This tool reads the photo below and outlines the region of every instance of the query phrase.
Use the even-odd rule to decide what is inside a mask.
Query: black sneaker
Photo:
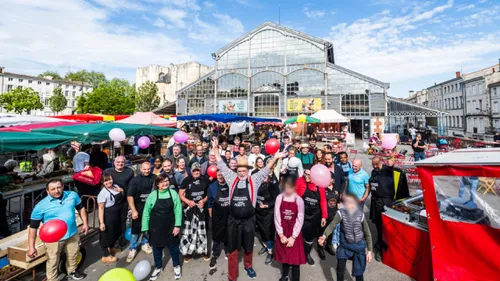
[[[265,255],[264,254],[268,253],[268,249],[265,247],[264,247],[259,251],[258,255],[261,256]]]
[[[382,255],[380,251],[381,250],[377,250],[375,254],[375,260],[379,262],[383,261],[382,260]]]
[[[211,269],[215,269],[217,264],[217,259],[214,257],[212,257],[210,261],[209,268]]]
[[[312,266],[316,265],[315,264],[315,263],[311,256],[309,255],[306,256],[307,262],[308,264]]]
[[[322,247],[318,247],[318,254],[321,260],[325,260],[326,256],[325,255],[324,248]]]
[[[81,280],[85,278],[87,276],[84,274],[80,273],[77,271],[76,271],[72,273],[67,276],[69,278],[67,279],[74,280]]]
[[[287,276],[283,277],[282,277],[278,280],[281,281],[289,281],[289,277]]]
[[[332,245],[327,245],[326,248],[326,250],[330,255],[335,256],[335,252]]]
[[[268,252],[265,262],[265,264],[268,265],[272,262],[273,258],[273,254],[269,254]]]

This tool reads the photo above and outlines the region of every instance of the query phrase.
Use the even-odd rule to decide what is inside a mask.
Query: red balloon
[[[218,169],[216,165],[210,165],[207,170],[207,173],[209,177],[215,178],[217,177],[217,173]]]
[[[57,242],[65,236],[67,232],[68,228],[67,224],[62,220],[56,219],[54,219],[42,225],[41,230],[40,228],[39,235],[41,240],[46,243],[52,243]]]
[[[277,139],[273,138],[271,138],[265,143],[265,147],[266,153],[270,155],[274,154],[279,151],[280,147],[280,143]]]

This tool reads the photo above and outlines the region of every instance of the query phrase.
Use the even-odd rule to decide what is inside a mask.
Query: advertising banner
[[[247,112],[248,110],[248,101],[246,100],[219,100],[218,103],[218,112],[225,113],[236,113]]]
[[[298,112],[305,113],[316,112],[322,108],[322,99],[320,98],[297,98],[293,99],[288,99],[287,102],[287,112]]]

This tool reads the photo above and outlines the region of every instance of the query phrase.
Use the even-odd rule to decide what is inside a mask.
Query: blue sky
[[[389,94],[398,97],[405,97],[409,90],[418,90],[454,77],[455,71],[470,72],[497,64],[500,57],[500,29],[497,22],[500,17],[500,0],[463,1],[459,0],[424,1],[400,0],[287,1],[234,0],[230,1],[172,0],[39,0],[3,0],[0,12],[0,66],[6,67],[6,71],[30,74],[37,74],[47,70],[55,70],[63,74],[69,70],[90,69],[104,72],[108,78],[119,77],[135,82],[135,67],[151,64],[166,65],[194,60],[209,65],[215,64],[210,54],[265,21],[278,22],[278,8],[281,12],[281,24],[330,41],[334,44],[337,64],[391,84]]]

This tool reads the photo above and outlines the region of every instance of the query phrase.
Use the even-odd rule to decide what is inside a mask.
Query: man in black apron
[[[127,257],[127,262],[132,262],[137,253],[138,243],[139,237],[141,233],[141,224],[144,205],[148,196],[151,192],[153,188],[156,177],[155,175],[151,174],[151,165],[148,161],[141,164],[141,173],[135,177],[130,181],[127,193],[127,200],[132,211],[132,236],[130,242],[129,253]],[[145,253],[150,254],[152,253],[152,249],[149,244],[146,235],[143,235],[141,242],[142,246],[141,248]]]
[[[377,240],[375,245],[376,250],[375,258],[377,261],[381,261],[381,253],[385,246],[382,239],[382,212],[384,212],[384,207],[393,203],[395,198],[394,177],[394,172],[392,168],[383,164],[379,156],[375,156],[372,160],[373,169],[369,180],[371,196],[370,214],[370,218],[377,228]]]
[[[238,162],[236,173],[229,169],[222,160],[220,154],[216,153],[218,168],[226,181],[230,187],[229,196],[230,199],[227,232],[228,249],[229,253],[228,258],[228,277],[230,281],[234,281],[238,276],[238,252],[242,247],[244,251],[244,265],[247,275],[252,279],[256,279],[256,274],[252,266],[253,258],[253,248],[256,224],[255,211],[255,207],[257,203],[257,195],[260,188],[265,179],[269,174],[277,160],[286,156],[286,153],[277,153],[268,162],[266,166],[259,172],[249,176],[249,169],[254,168],[249,166],[247,158],[241,158]],[[218,142],[215,138],[212,143],[212,148],[215,152],[219,150]]]
[[[228,255],[227,242],[227,224],[229,213],[229,188],[225,180],[220,171],[217,171],[217,181],[211,184],[209,188],[208,203],[209,213],[212,220],[212,255],[210,265],[210,269],[214,269],[216,266],[217,260],[222,251],[221,244],[224,244],[225,255]]]
[[[273,258],[273,253],[275,237],[274,214],[274,209],[276,198],[280,192],[278,178],[274,175],[274,171],[273,169],[260,188],[257,195],[256,216],[257,228],[261,237],[261,241],[266,245],[259,251],[259,257],[267,253],[265,264],[267,265],[271,263]]]
[[[199,216],[199,220],[205,220],[208,215],[208,209],[206,205],[208,200],[207,193],[208,195],[209,178],[201,175],[201,166],[197,161],[191,165],[191,175],[184,179],[179,190],[179,196],[182,202],[183,202],[190,208],[184,211],[184,216],[185,220],[191,220],[195,211]],[[186,263],[191,262],[192,256],[187,254],[184,258],[184,262]],[[205,261],[211,260],[206,251],[203,255]],[[183,236],[187,229],[183,228]],[[193,228],[199,225],[192,225]],[[199,244],[194,248],[198,249]],[[201,209],[201,213],[196,209]],[[196,229],[190,230],[194,232]],[[186,255],[186,252],[182,253]],[[201,239],[199,242],[202,243]]]

